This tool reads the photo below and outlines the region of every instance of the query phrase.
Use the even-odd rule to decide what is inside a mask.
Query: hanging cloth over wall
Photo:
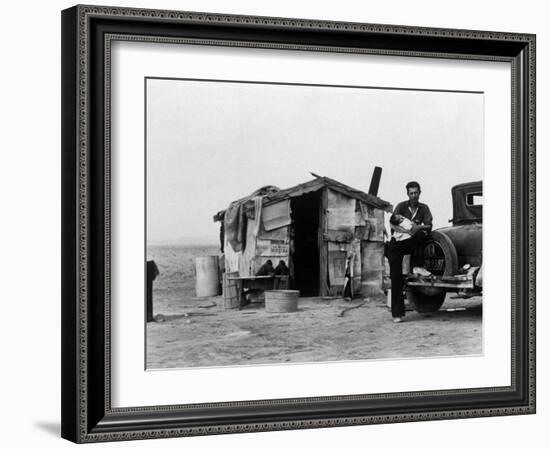
[[[239,272],[239,258],[240,252],[234,252],[231,246],[227,240],[224,253],[225,257],[225,268],[227,273],[234,272]]]
[[[244,250],[246,246],[246,239],[247,219],[243,202],[236,202],[231,204],[226,210],[224,218],[224,228],[227,240],[234,252],[240,252]]]
[[[254,221],[253,236],[255,240],[258,236],[260,229],[262,213],[262,209],[263,197],[261,196],[256,196],[253,198],[254,204]]]

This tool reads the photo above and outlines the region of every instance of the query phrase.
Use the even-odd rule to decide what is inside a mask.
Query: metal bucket
[[[219,273],[218,256],[201,256],[196,258],[196,297],[209,297],[218,295]]]
[[[294,312],[297,311],[297,307],[299,294],[299,290],[270,290],[265,292],[265,307],[267,312],[274,313]]]

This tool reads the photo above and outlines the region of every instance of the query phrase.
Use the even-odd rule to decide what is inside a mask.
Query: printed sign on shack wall
[[[262,240],[259,239],[257,244],[258,250],[258,254],[261,256],[284,257],[289,256],[289,244],[280,241]]]

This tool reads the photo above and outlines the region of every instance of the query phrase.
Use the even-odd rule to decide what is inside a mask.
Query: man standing
[[[391,306],[393,321],[397,323],[402,322],[405,315],[404,299],[402,294],[403,284],[402,264],[404,255],[414,253],[417,248],[421,247],[424,240],[432,228],[432,215],[428,206],[419,202],[421,191],[419,183],[415,181],[411,181],[406,186],[408,201],[401,202],[396,206],[389,223],[392,223],[392,236],[389,243],[388,256],[390,266],[391,288]],[[406,218],[412,222],[412,226],[408,226],[409,230],[396,224],[403,219],[402,217]],[[423,260],[416,260],[417,264],[421,264]],[[420,274],[424,274],[425,270],[420,269]],[[422,258],[422,253],[418,256]],[[399,229],[399,233],[395,232]]]

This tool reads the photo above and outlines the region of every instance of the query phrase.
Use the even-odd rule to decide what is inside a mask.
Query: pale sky
[[[368,191],[373,170],[378,164],[383,170],[378,196],[394,205],[406,199],[405,184],[414,179],[423,187],[420,201],[428,204],[434,216],[434,228],[447,226],[452,214],[450,187],[458,183],[483,179],[483,94],[292,85],[279,85],[202,81],[148,79],[147,84],[147,230],[149,243],[171,243],[183,240],[217,243],[220,226],[212,221],[214,213],[227,207],[231,201],[247,195],[265,184],[286,188],[313,179],[309,172],[330,177],[357,189]]]

